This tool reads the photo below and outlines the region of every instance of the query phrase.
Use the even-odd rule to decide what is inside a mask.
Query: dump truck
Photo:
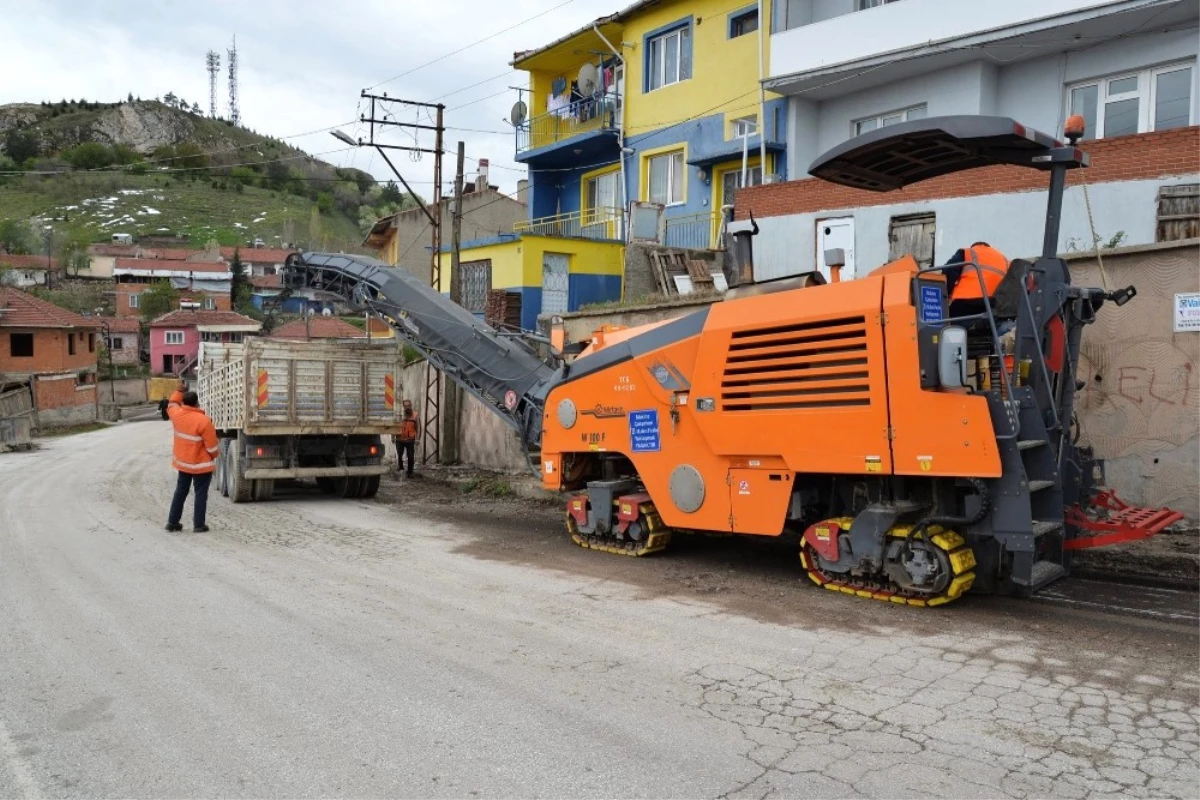
[[[999,279],[973,255],[953,264],[921,267],[910,254],[851,280],[825,279],[813,264],[798,263],[787,281],[739,287],[711,306],[670,321],[598,332],[585,343],[556,342],[551,359],[541,360],[532,346],[494,330],[409,274],[356,255],[302,253],[288,259],[284,279],[287,286],[337,292],[353,304],[379,314],[439,369],[513,426],[546,488],[566,493],[566,532],[575,544],[600,552],[636,557],[662,551],[679,533],[706,532],[759,537],[794,536],[801,569],[818,586],[852,596],[919,607],[941,606],[974,591],[1028,595],[1067,574],[1074,550],[1151,536],[1181,517],[1174,511],[1131,507],[1103,489],[1103,462],[1079,442],[1075,405],[1081,332],[1110,303],[1124,305],[1137,290],[1077,286],[1057,250],[1066,174],[1089,163],[1078,145],[1083,120],[1072,119],[1066,144],[1003,117],[955,116],[910,121],[858,136],[822,155],[809,167],[812,177],[878,193],[964,170],[1001,164],[1047,172],[1049,186],[1042,253],[1031,260],[1014,259]],[[962,281],[978,282],[975,301],[958,303],[953,290]],[[752,259],[753,225],[734,249]],[[989,238],[982,219],[976,239]]]
[[[400,404],[395,394],[403,366],[403,356],[393,340],[387,344],[347,341],[290,341],[251,337],[239,343],[202,343],[197,366],[197,388],[200,404],[213,420],[221,445],[213,485],[235,503],[270,500],[278,480],[314,479],[323,492],[349,498],[374,497],[387,467],[383,464],[383,437],[400,433]]]

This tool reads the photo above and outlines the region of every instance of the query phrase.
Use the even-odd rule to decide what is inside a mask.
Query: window
[[[858,10],[865,10],[881,6],[891,2],[895,2],[898,0],[858,0]]]
[[[476,314],[483,314],[486,309],[488,292],[492,289],[492,264],[490,259],[459,264],[462,271],[462,294],[463,306],[466,310]]]
[[[616,210],[618,206],[617,195],[619,173],[611,172],[591,178],[586,181],[585,209],[586,215],[585,224],[610,220],[616,216]]]
[[[722,206],[734,206],[737,190],[743,187],[742,173],[740,169],[726,171],[722,176]],[[748,167],[746,178],[746,186],[756,186],[762,184],[762,170],[761,166]]]
[[[184,331],[165,331],[165,345],[180,345],[184,344]]]
[[[128,299],[130,308],[139,308],[139,294],[130,294]]]
[[[106,346],[109,351],[118,351],[124,349],[123,339],[119,337],[111,337],[106,341]]]
[[[214,298],[210,297],[205,297],[203,303],[203,308],[207,310],[216,310],[216,303]]]
[[[1068,114],[1082,114],[1086,123],[1086,138],[1095,139],[1165,130],[1190,125],[1192,118],[1192,67],[1188,65],[1174,65],[1134,73],[1109,77],[1068,87]]]
[[[757,7],[749,10],[737,13],[731,15],[729,21],[729,38],[736,38],[757,31],[759,26],[758,12]]]
[[[10,353],[11,357],[33,357],[34,353],[34,337],[32,333],[12,333],[10,336]]]
[[[76,347],[75,334],[68,331],[67,336],[68,355],[72,356],[76,354]]]
[[[648,200],[653,203],[659,203],[665,205],[684,203],[683,181],[684,177],[684,155],[682,150],[653,157],[648,160],[649,178],[649,187]]]
[[[852,134],[856,136],[884,127],[912,120],[921,119],[927,117],[927,107],[924,103],[920,105],[911,107],[873,117],[857,120],[852,123]]]
[[[95,352],[95,333],[88,333],[88,348],[89,352]]]
[[[757,114],[730,120],[731,132],[731,138],[736,139],[752,136],[757,133]]]
[[[228,337],[228,342],[233,343],[241,343],[244,338],[244,333],[231,333]]]
[[[650,91],[691,78],[691,53],[690,26],[685,26],[649,39],[647,48],[646,83],[646,90]]]

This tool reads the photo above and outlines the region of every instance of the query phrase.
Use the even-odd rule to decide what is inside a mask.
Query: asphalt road
[[[682,545],[679,552],[637,561],[581,551],[544,526],[558,511],[524,511],[513,503],[347,501],[300,495],[243,507],[212,497],[209,535],[162,531],[171,478],[166,426],[150,421],[47,442],[36,453],[0,455],[0,797],[536,796],[541,797],[1003,797],[1196,796],[1200,784],[1197,640],[1194,625],[1112,615],[1096,610],[983,598],[934,611],[847,599],[804,584],[767,544]]]

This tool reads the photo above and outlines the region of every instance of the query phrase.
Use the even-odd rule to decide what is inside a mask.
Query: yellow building
[[[668,246],[705,248],[714,246],[721,206],[731,205],[740,185],[761,183],[764,152],[768,174],[783,176],[786,100],[760,90],[768,38],[759,28],[760,3],[731,0],[643,0],[536,50],[519,54],[512,65],[529,73],[529,89],[521,94],[527,117],[516,128],[516,159],[530,167],[530,232],[623,241],[629,202],[651,203],[662,209],[661,239]],[[773,3],[763,0],[760,12],[769,20]]]

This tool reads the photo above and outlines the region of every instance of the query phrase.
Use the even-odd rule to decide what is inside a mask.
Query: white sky
[[[343,0],[339,2],[261,0],[0,0],[0,24],[6,32],[0,64],[0,104],[81,98],[111,102],[132,94],[146,99],[172,92],[208,110],[207,50],[218,50],[223,61],[218,90],[219,114],[227,114],[226,51],[235,33],[238,45],[240,110],[244,127],[280,138],[336,125],[357,139],[360,91],[540,13],[549,13],[410,75],[375,87],[374,92],[426,102],[486,79],[495,79],[444,98],[447,126],[497,132],[448,131],[443,169],[449,190],[453,178],[456,141],[466,141],[468,176],[476,170],[472,158],[490,158],[492,181],[511,193],[522,174],[515,170],[513,133],[506,121],[517,94],[506,87],[526,85],[525,75],[507,68],[514,52],[542,46],[602,15],[621,10],[630,0],[559,0]],[[359,167],[384,180],[393,175],[371,148],[332,153],[347,147],[325,132],[286,141],[336,165]],[[405,152],[392,152],[392,161],[418,193],[428,197],[432,188],[432,156],[415,164]],[[454,111],[454,107],[497,93],[502,94]],[[432,132],[426,132],[421,145],[432,147]]]

